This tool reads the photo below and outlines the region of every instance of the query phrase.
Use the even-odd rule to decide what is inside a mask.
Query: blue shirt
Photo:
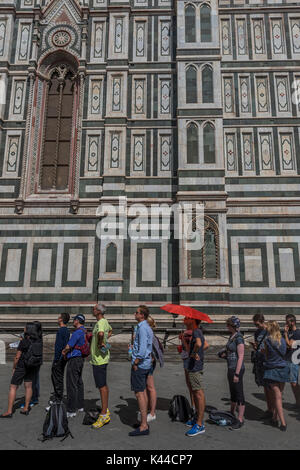
[[[72,348],[72,351],[67,354],[67,358],[69,359],[72,357],[81,357],[82,355],[81,351],[77,349],[73,349],[76,346],[83,346],[85,342],[85,331],[84,327],[79,327],[81,328],[76,329],[72,335],[68,343],[68,345]]]
[[[55,345],[55,349],[54,362],[57,362],[61,357],[62,351],[66,346],[68,342],[70,337],[70,333],[67,327],[62,327],[57,331]]]
[[[204,356],[204,343],[205,341],[203,333],[201,329],[197,328],[193,330],[191,339],[189,356],[188,369],[189,372],[196,372],[201,371],[203,370]],[[197,338],[200,338],[201,342],[201,346],[197,353],[199,357],[199,360],[196,360],[194,356],[192,356],[193,352],[196,342]]]
[[[265,358],[266,358],[264,365],[266,369],[270,369],[281,368],[285,367],[287,364],[285,359],[286,349],[286,342],[282,337],[280,344],[277,342],[273,342],[270,337],[265,340],[266,350]]]
[[[150,369],[152,364],[152,350],[153,336],[153,332],[151,328],[146,320],[144,320],[137,325],[137,327],[133,345],[132,358],[132,365],[136,358],[140,359],[138,367],[142,369]]]

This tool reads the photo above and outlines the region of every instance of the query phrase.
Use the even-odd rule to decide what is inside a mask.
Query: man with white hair
[[[96,422],[92,424],[92,429],[99,429],[110,422],[110,413],[108,407],[108,402],[109,390],[107,384],[107,368],[110,358],[110,353],[108,339],[112,333],[112,329],[108,322],[104,317],[106,309],[103,304],[98,304],[93,307],[93,314],[96,318],[97,322],[93,330],[93,335],[91,345],[91,362],[93,369],[93,373],[96,387],[98,388],[100,392],[102,408],[99,416]]]

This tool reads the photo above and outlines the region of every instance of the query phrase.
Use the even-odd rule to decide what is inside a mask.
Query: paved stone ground
[[[185,436],[186,427],[180,423],[171,423],[167,412],[170,400],[175,393],[187,395],[182,364],[167,363],[163,369],[156,369],[155,376],[158,394],[157,422],[152,423],[150,437],[130,438],[128,434],[134,424],[137,408],[136,401],[129,385],[130,364],[126,362],[118,363],[110,363],[108,376],[110,385],[110,407],[112,418],[111,423],[99,430],[94,430],[87,426],[82,425],[83,413],[70,421],[70,427],[75,439],[69,438],[62,443],[57,439],[43,443],[38,441],[45,415],[44,409],[50,393],[50,363],[45,363],[41,370],[41,392],[40,405],[36,406],[28,417],[20,415],[18,409],[11,420],[0,420],[0,449],[82,449],[109,450],[160,449],[175,450],[208,449],[282,449],[286,450],[299,449],[300,412],[293,410],[293,398],[289,385],[285,388],[284,405],[288,428],[286,434],[260,421],[259,417],[265,409],[262,389],[256,387],[251,372],[251,365],[247,363],[247,371],[245,375],[246,404],[246,424],[239,432],[206,423],[206,433],[192,439]],[[206,364],[205,375],[207,405],[228,410],[228,391],[225,362]],[[85,409],[93,408],[99,399],[98,392],[94,386],[91,367],[87,362],[84,368],[85,396]],[[6,409],[7,397],[12,365],[13,364],[0,365],[0,413]],[[18,403],[22,403],[23,387],[18,390]]]

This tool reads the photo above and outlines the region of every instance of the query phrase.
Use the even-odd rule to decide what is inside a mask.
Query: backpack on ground
[[[154,359],[160,363],[160,367],[163,367],[164,363],[164,349],[162,344],[157,336],[153,335],[152,352]]]
[[[193,417],[193,411],[186,397],[185,397],[181,395],[175,395],[171,401],[170,403],[169,410],[169,416],[173,422],[174,421],[186,422]]]
[[[25,367],[29,368],[32,367],[36,367],[42,365],[43,359],[43,343],[40,341],[31,342],[29,347],[24,356],[24,361]]]
[[[84,417],[83,420],[83,425],[91,425],[96,422],[100,414],[100,410],[98,409],[91,409],[86,412]]]
[[[210,411],[209,415],[209,419],[215,424],[222,426],[230,426],[234,424],[237,420],[230,412],[222,411],[220,411],[215,409]]]
[[[54,402],[50,407],[49,411],[48,411],[44,422],[43,429],[43,436],[42,440],[43,442],[47,440],[51,439],[55,437],[63,437],[62,441],[69,436],[73,437],[69,429],[66,408],[63,402]]]
[[[75,346],[74,349],[80,350],[83,358],[85,358],[89,356],[90,354],[90,343],[92,338],[92,334],[87,332],[86,331],[84,328],[84,335],[85,341],[83,345],[81,346]]]

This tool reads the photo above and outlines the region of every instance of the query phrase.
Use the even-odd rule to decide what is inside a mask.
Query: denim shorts
[[[132,367],[131,372],[131,390],[135,392],[135,393],[139,392],[143,392],[146,388],[147,378],[149,374],[150,370],[151,369],[146,369],[138,368],[135,371]]]
[[[297,383],[298,385],[299,364],[290,363],[290,382],[293,383]]]
[[[286,383],[291,382],[290,377],[290,368],[288,364],[287,366],[286,366],[282,368],[266,369],[264,373],[264,377],[263,378],[266,383]]]

